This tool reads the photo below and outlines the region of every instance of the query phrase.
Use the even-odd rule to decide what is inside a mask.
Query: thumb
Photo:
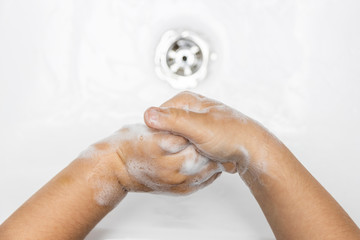
[[[201,140],[202,127],[204,127],[204,116],[203,114],[186,110],[177,108],[163,108],[151,107],[145,111],[144,118],[145,122],[149,127],[154,128],[160,130],[168,131],[182,136],[186,138],[195,143],[199,143]]]

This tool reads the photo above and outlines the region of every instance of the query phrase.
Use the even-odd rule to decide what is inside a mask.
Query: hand
[[[190,92],[183,92],[158,107],[149,108],[144,115],[145,122],[149,127],[159,130],[167,131],[187,138],[202,154],[212,160],[220,162],[236,162],[238,173],[249,187],[264,213],[277,239],[360,239],[360,230],[341,207],[304,167],[284,144],[257,122],[235,110],[221,103]]]
[[[91,229],[126,196],[128,191],[139,191],[184,194],[193,192],[211,183],[220,175],[223,168],[221,164],[209,160],[198,153],[193,145],[183,138],[169,133],[152,130],[144,125],[130,125],[119,130],[109,137],[92,145],[84,151],[70,164],[58,174],[42,188],[0,226],[0,239],[84,239]]]
[[[113,163],[111,168],[118,181],[126,191],[143,192],[160,192],[180,194],[187,194],[195,191],[213,182],[220,174],[223,168],[221,164],[209,160],[205,157],[201,156],[195,149],[195,147],[182,137],[163,132],[152,130],[145,126],[140,124],[125,127],[115,133],[111,136],[95,144],[83,153],[82,157],[89,158],[89,154],[93,158],[101,159],[116,158],[116,164]],[[110,177],[110,173],[106,174],[102,173],[93,175],[94,182],[106,175]]]
[[[161,108],[154,107],[150,108],[146,111],[144,116],[146,124],[151,128],[168,131],[186,138],[190,140],[200,151],[204,155],[213,160],[221,162],[236,162],[239,173],[246,171],[251,163],[255,163],[266,155],[265,148],[266,143],[271,135],[261,126],[253,120],[239,112],[221,103],[190,92],[183,92],[161,105]]]

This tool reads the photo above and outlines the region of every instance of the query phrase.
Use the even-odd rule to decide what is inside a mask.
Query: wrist
[[[292,153],[277,139],[270,136],[268,140],[264,142],[262,146],[254,154],[254,158],[250,162],[247,169],[239,174],[242,179],[251,190],[252,194],[256,197],[263,196],[270,192],[272,193],[277,192],[282,192],[284,187],[290,179],[294,178],[294,169],[300,169],[300,164]]]
[[[127,190],[124,186],[123,181],[120,181],[120,176],[124,175],[124,167],[123,162],[120,158],[122,157],[117,150],[117,146],[113,147],[109,144],[100,142],[91,146],[80,154],[80,155],[74,162],[74,164],[80,167],[82,172],[84,172],[83,177],[86,183],[91,190],[93,198],[97,205],[114,207],[126,194]],[[78,170],[73,173],[77,174]]]
[[[280,140],[279,140],[266,129],[259,124],[254,121],[247,128],[246,140],[241,142],[244,142],[243,151],[247,154],[243,154],[245,160],[240,161],[238,164],[238,172],[243,179],[249,186],[258,183],[262,184],[266,181],[263,178],[269,175],[273,175],[272,172],[276,174],[277,168],[281,166],[282,159],[288,159],[288,153],[290,152]]]

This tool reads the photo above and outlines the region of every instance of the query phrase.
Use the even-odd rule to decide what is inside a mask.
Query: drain
[[[201,66],[203,59],[202,52],[199,47],[196,43],[188,39],[181,38],[174,43],[169,49],[167,53],[167,64],[171,71],[176,74],[182,76],[189,76],[193,74],[198,71]]]
[[[197,86],[198,82],[206,77],[208,61],[209,59],[209,48],[207,43],[196,34],[192,32],[186,31],[179,32],[170,30],[164,33],[156,50],[155,63],[156,61],[156,71],[159,77],[169,82],[172,87],[179,89],[193,88]]]

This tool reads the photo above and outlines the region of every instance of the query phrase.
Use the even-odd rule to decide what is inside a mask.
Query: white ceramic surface
[[[179,1],[161,0],[144,1],[136,0],[51,0],[0,0],[0,223],[4,220],[31,195],[73,159],[88,145],[120,128],[125,123],[142,122],[142,112],[151,105],[158,105],[178,92],[156,77],[154,70],[154,51],[162,33],[169,29],[189,29],[202,35],[219,57],[209,67],[209,75],[194,91],[222,101],[257,119],[279,136],[311,172],[339,202],[356,222],[360,225],[360,126],[360,0],[300,0],[296,1],[268,0],[238,1],[183,0]],[[174,197],[144,194],[129,194],[90,234],[86,239],[270,239],[274,238],[260,209],[249,191],[237,175],[223,175],[214,184],[188,197]]]

